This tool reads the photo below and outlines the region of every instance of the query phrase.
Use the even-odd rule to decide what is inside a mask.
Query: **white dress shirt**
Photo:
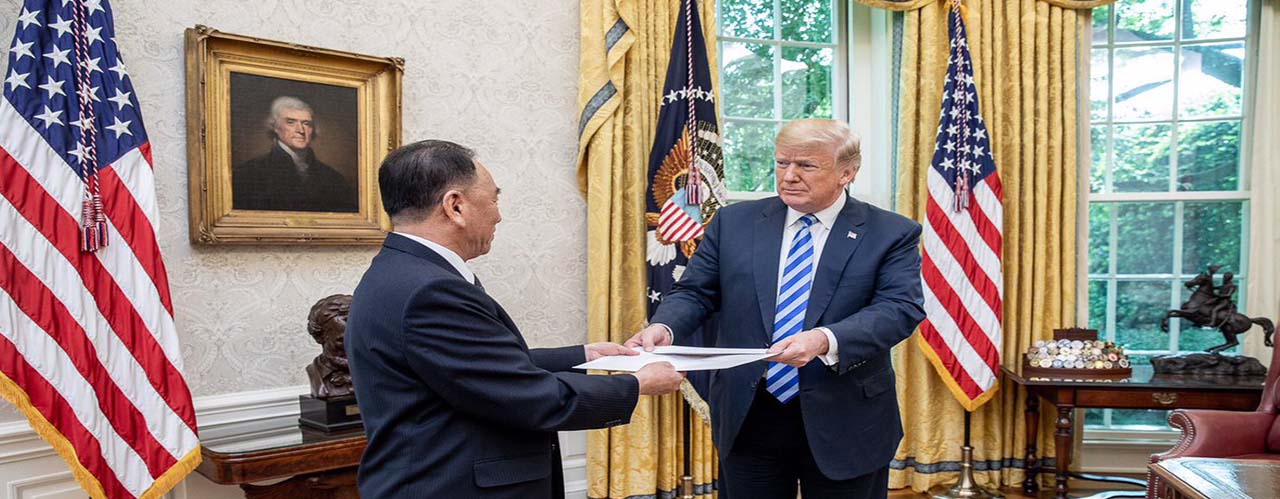
[[[812,278],[816,279],[818,274],[817,269],[826,242],[837,217],[847,202],[848,195],[841,195],[839,199],[831,205],[813,214],[818,220],[809,227],[814,253],[812,260],[813,267]],[[785,221],[778,267],[778,287],[775,293],[775,298],[781,290],[783,283],[782,279],[785,273],[786,256],[789,252],[795,235],[804,224],[799,220],[807,213],[802,213],[792,208],[788,207]],[[828,341],[828,352],[817,357],[826,365],[836,365],[839,361],[838,350],[838,342],[832,331],[824,327],[818,327],[817,330],[824,332]]]
[[[401,232],[393,232],[420,243],[432,250],[441,256],[454,267],[463,278],[472,283],[476,282],[474,273],[469,268],[461,257],[451,250],[439,244],[424,238],[414,235]]]

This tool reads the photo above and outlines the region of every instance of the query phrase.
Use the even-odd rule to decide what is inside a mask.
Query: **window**
[[[1249,87],[1246,68],[1252,33],[1249,0],[1126,0],[1093,10],[1090,99],[1090,172],[1087,198],[1088,226],[1087,275],[1087,314],[1089,326],[1126,347],[1136,363],[1148,363],[1151,355],[1199,350],[1219,344],[1223,338],[1215,331],[1183,329],[1179,321],[1171,321],[1167,335],[1158,326],[1166,310],[1178,308],[1190,293],[1181,283],[1212,265],[1221,265],[1217,278],[1231,271],[1242,291],[1247,280],[1249,187],[1245,139]],[[1087,411],[1086,426],[1109,428],[1166,428],[1164,411]]]
[[[726,183],[733,199],[752,199],[773,195],[775,189],[773,140],[780,125],[792,119],[815,117],[847,120],[863,137],[863,168],[852,188],[854,195],[885,207],[891,201],[889,163],[891,152],[889,117],[889,52],[888,17],[885,12],[840,0],[721,0],[718,4],[718,40]],[[850,94],[861,96],[851,103]],[[856,82],[850,76],[860,74]]]

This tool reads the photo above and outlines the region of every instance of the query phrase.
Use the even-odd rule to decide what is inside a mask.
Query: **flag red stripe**
[[[997,259],[1002,259],[1002,235],[1000,231],[991,221],[987,216],[978,202],[969,203],[968,211],[979,236],[993,252]]]
[[[93,253],[79,252],[79,223],[58,204],[4,149],[0,147],[0,194],[8,199],[68,260],[78,271],[86,288],[95,298],[97,306],[111,327],[145,370],[151,383],[173,410],[193,432],[197,429],[189,390],[180,372],[169,362],[162,349],[126,296]]]
[[[25,266],[13,254],[8,247],[0,244],[0,269],[6,270],[0,276],[0,288],[9,294],[19,308],[58,343],[76,369],[95,389],[99,407],[117,433],[142,457],[153,477],[157,477],[178,461],[155,438],[148,430],[148,423],[140,411],[132,404],[99,360],[95,346],[89,341],[85,332],[59,299]]]
[[[161,303],[171,318],[173,313],[167,276],[154,231],[149,220],[144,214],[114,168],[99,170],[98,175],[106,214],[132,251],[152,282],[156,285]]]
[[[927,221],[960,266],[968,279],[994,313],[997,319],[1002,322],[1003,311],[999,289],[978,263],[970,250],[966,240],[962,237],[932,196],[928,196],[926,211]]]
[[[950,315],[964,337],[993,372],[999,372],[999,351],[983,329],[973,319],[963,301],[955,292],[939,271],[927,252],[923,254],[922,261],[922,276],[934,295]]]
[[[981,395],[985,390],[976,383],[960,363],[950,348],[930,321],[926,319],[920,326],[922,336],[930,346],[951,376],[957,383],[963,392],[972,400]]]
[[[673,240],[680,241],[688,240],[696,231],[698,227],[698,223],[686,215],[682,215],[678,226],[678,230]]]
[[[988,175],[984,180],[993,191],[997,201],[1003,202],[1003,186],[998,174],[994,174]]]
[[[145,158],[146,164],[154,170],[154,163],[152,157],[152,152],[149,140],[139,145],[137,148],[142,156]]]
[[[79,421],[71,408],[63,398],[21,355],[7,337],[0,335],[0,369],[25,391],[32,405],[64,436],[74,449],[78,460],[101,484],[108,498],[135,497],[120,481],[103,457],[99,442]]]

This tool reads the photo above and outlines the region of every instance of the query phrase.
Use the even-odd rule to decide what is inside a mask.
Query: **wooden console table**
[[[1243,499],[1273,497],[1280,493],[1280,461],[1231,459],[1193,458],[1188,457],[1172,459],[1148,465],[1152,472],[1161,478],[1161,490],[1154,491],[1157,498],[1164,499]]]
[[[213,436],[202,435],[202,461],[196,471],[217,484],[239,485],[248,499],[276,499],[304,497],[326,499],[357,499],[356,470],[367,441],[362,429],[326,434],[298,427],[296,415],[267,424],[259,423],[238,428],[219,428]],[[254,483],[283,478],[287,480],[267,485],[252,485]]]
[[[1151,409],[1214,409],[1250,411],[1256,408],[1260,400],[1265,377],[1154,375],[1150,366],[1134,366],[1131,377],[1116,379],[1064,379],[1023,376],[1020,368],[1001,367],[1007,381],[1027,389],[1029,394],[1026,400],[1026,456],[1027,470],[1024,491],[1034,495],[1039,489],[1037,477],[1043,471],[1036,456],[1040,397],[1057,407],[1055,440],[1056,448],[1056,476],[1055,499],[1067,499],[1067,482],[1070,472],[1074,426],[1074,409],[1081,408]],[[1117,482],[1144,485],[1141,481],[1118,478]],[[1095,479],[1100,477],[1076,474],[1078,478]]]

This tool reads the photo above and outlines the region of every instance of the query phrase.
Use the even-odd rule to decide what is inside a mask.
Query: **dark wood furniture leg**
[[[1058,417],[1056,421],[1055,443],[1056,461],[1056,474],[1055,499],[1067,499],[1068,488],[1067,484],[1071,461],[1073,434],[1073,406],[1059,403],[1058,408]]]
[[[1039,477],[1041,470],[1041,465],[1036,456],[1038,436],[1039,406],[1039,396],[1028,391],[1026,399],[1025,424],[1026,449],[1024,491],[1031,496],[1039,491]]]

